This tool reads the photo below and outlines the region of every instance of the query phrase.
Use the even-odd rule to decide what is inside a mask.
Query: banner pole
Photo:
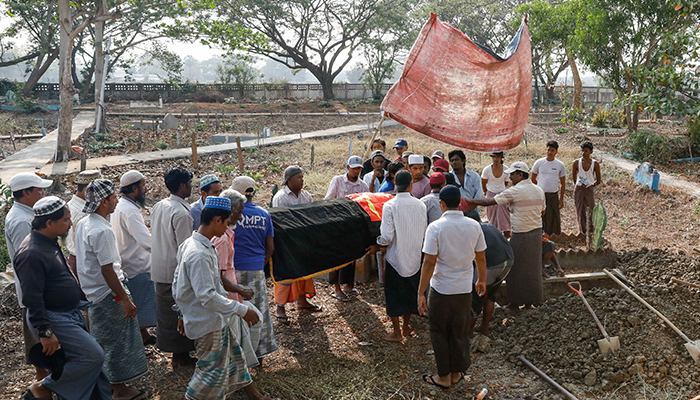
[[[386,117],[386,113],[383,113],[382,117],[370,141],[369,145],[366,150],[363,157],[362,156],[362,160],[365,160],[368,156],[371,150],[372,146],[372,144],[377,136]]]

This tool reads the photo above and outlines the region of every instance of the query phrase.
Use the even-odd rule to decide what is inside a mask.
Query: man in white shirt
[[[191,195],[193,173],[181,167],[175,167],[167,172],[164,177],[165,184],[171,195],[157,203],[152,209],[151,218],[152,243],[151,254],[151,278],[156,284],[157,342],[157,347],[163,351],[173,353],[172,363],[173,367],[190,366],[196,364],[196,359],[190,357],[189,352],[194,349],[194,342],[178,332],[178,316],[172,309],[174,302],[172,295],[172,288],[173,276],[177,263],[176,257],[179,245],[192,235],[193,218],[190,213],[190,204],[184,200]]]
[[[79,173],[76,178],[77,189],[75,193],[71,198],[67,204],[71,213],[71,219],[72,225],[64,241],[64,244],[69,253],[67,263],[73,272],[77,277],[77,271],[75,251],[75,230],[79,221],[87,215],[83,210],[85,203],[85,190],[90,182],[96,179],[101,179],[102,176],[99,170],[86,170]]]
[[[546,157],[538,159],[534,164],[531,171],[531,179],[532,183],[540,187],[545,192],[546,205],[546,209],[542,219],[542,226],[545,233],[549,235],[554,234],[561,234],[561,218],[560,211],[564,205],[564,197],[566,177],[566,169],[564,163],[555,158],[558,151],[559,144],[555,141],[548,141],[546,147]]]
[[[152,238],[141,214],[141,210],[145,205],[146,194],[147,190],[144,175],[134,169],[123,174],[120,180],[120,191],[122,195],[111,218],[111,224],[115,234],[117,245],[122,262],[121,267],[128,280],[126,284],[130,291],[133,300],[139,312],[137,317],[144,345],[155,345],[156,337],[150,334],[147,328],[156,326],[156,305],[154,284],[151,280],[151,248]]]
[[[395,182],[397,193],[396,197],[384,203],[380,228],[380,235],[377,239],[377,244],[370,247],[371,252],[376,253],[382,245],[387,248],[386,252],[384,278],[384,289],[386,301],[386,311],[391,320],[394,331],[383,338],[388,341],[401,342],[403,337],[411,334],[410,319],[411,314],[417,314],[417,292],[420,281],[421,249],[423,238],[427,224],[427,214],[425,205],[419,200],[413,197],[410,193],[413,179],[411,173],[407,171],[399,171],[395,177]],[[399,316],[403,316],[403,327],[399,322]]]
[[[335,176],[331,181],[325,199],[341,198],[349,194],[368,192],[369,189],[366,183],[359,178],[362,168],[362,159],[358,156],[350,156],[346,165],[347,173],[342,175]],[[335,293],[331,296],[340,301],[350,301],[348,295],[358,295],[359,291],[354,288],[355,266],[355,261],[350,264],[338,270],[331,271],[329,274],[329,284],[333,285]],[[345,290],[341,289],[342,284]]]
[[[508,308],[514,311],[523,305],[527,306],[541,304],[543,297],[542,274],[542,221],[541,216],[545,209],[545,194],[541,188],[531,182],[529,178],[529,168],[525,162],[514,162],[504,173],[510,174],[511,187],[490,199],[470,200],[471,204],[486,206],[507,204],[511,211],[512,236],[510,242],[514,257],[514,263],[507,280],[508,284],[507,297],[509,304]]]
[[[420,314],[429,317],[430,335],[437,366],[437,375],[423,375],[423,382],[443,388],[447,388],[461,380],[471,363],[469,338],[467,334],[471,311],[473,272],[473,264],[475,260],[479,278],[475,286],[478,295],[483,296],[486,292],[486,282],[487,276],[485,255],[486,245],[484,235],[479,223],[463,215],[459,208],[461,196],[460,191],[456,186],[448,185],[439,192],[443,216],[429,225],[426,231],[423,250],[425,254],[418,291],[418,307]],[[429,301],[426,301],[425,291],[430,283]]]
[[[105,356],[103,368],[112,388],[114,398],[139,399],[146,393],[125,385],[148,373],[148,366],[136,316],[137,310],[124,283],[127,278],[121,268],[121,262],[114,232],[107,218],[115,209],[117,202],[114,186],[110,180],[96,179],[86,187],[86,202],[83,212],[90,214],[79,222],[75,235],[77,264],[81,287],[91,305],[88,311],[90,318],[90,333],[104,350]]]
[[[384,181],[385,177],[387,173],[384,168],[386,164],[386,160],[385,153],[381,150],[376,150],[371,153],[370,158],[370,162],[374,169],[372,173],[368,173],[364,176],[363,180],[367,185],[370,192],[379,192],[379,190]]]
[[[53,182],[49,180],[45,180],[30,172],[16,174],[11,180],[8,185],[13,194],[14,202],[6,216],[4,228],[7,248],[11,263],[14,262],[15,255],[20,245],[32,230],[31,224],[34,218],[33,205],[44,196],[44,189],[49,187]],[[15,288],[20,309],[23,319],[23,326],[26,362],[29,363],[28,355],[31,348],[39,342],[39,338],[29,329],[26,310],[22,302],[22,291],[18,275],[14,273]],[[36,376],[39,381],[49,375],[44,368],[36,367]]]
[[[285,325],[289,324],[288,318],[285,309],[285,305],[290,302],[296,302],[296,306],[299,311],[310,312],[316,312],[321,311],[321,308],[313,304],[309,303],[307,299],[313,298],[316,294],[313,278],[298,280],[290,284],[279,284],[275,283],[274,289],[276,308],[276,317],[279,322]],[[272,201],[272,207],[287,207],[312,202],[312,197],[307,191],[303,189],[304,183],[304,176],[303,171],[298,165],[291,165],[285,169],[284,176],[283,189],[277,192]]]

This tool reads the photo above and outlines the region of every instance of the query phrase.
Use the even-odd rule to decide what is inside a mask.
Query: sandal
[[[290,324],[289,320],[287,316],[284,316],[276,315],[277,320],[280,324],[289,326]]]
[[[347,295],[357,296],[362,294],[361,293],[358,289],[354,288],[353,288],[346,292]]]
[[[454,385],[462,381],[465,377],[465,373],[463,372],[459,372],[459,379],[455,382],[452,383],[452,385]]]
[[[303,311],[309,313],[321,312],[323,308],[316,305],[312,305],[308,307],[298,307],[297,310],[301,312]]]
[[[440,384],[435,381],[432,375],[426,374],[422,376],[422,378],[424,382],[438,387],[442,389],[447,389],[451,388],[449,386],[445,386]]]
[[[331,298],[332,297],[342,302],[346,302],[350,301],[350,298],[345,294],[331,294]]]

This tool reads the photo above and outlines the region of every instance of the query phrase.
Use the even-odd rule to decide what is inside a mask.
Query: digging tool
[[[521,355],[517,358],[529,368],[544,380],[551,385],[562,394],[564,395],[564,397],[570,400],[579,400],[575,396],[568,391],[531,363],[531,362]]]
[[[686,349],[696,363],[696,364],[700,366],[700,340],[692,341],[669,320],[662,314],[629,288],[616,277],[606,269],[602,270],[613,280],[644,305],[656,314],[669,326],[686,342],[685,345]]]
[[[688,282],[682,281],[675,278],[671,278],[671,280],[672,282],[680,284],[698,289],[700,289],[700,285],[695,284]]]
[[[598,327],[604,335],[604,338],[597,341],[600,350],[603,356],[607,356],[620,348],[620,342],[617,336],[613,337],[609,336],[604,327],[599,320],[594,311],[582,293],[580,282],[576,281],[566,283],[574,292],[576,292],[583,301],[586,307],[593,317]]]

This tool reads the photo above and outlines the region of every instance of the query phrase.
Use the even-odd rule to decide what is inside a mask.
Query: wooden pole
[[[671,278],[671,280],[672,282],[684,285],[698,289],[700,289],[700,285],[695,284],[688,282],[682,281],[675,278]]]
[[[197,129],[197,123],[195,123],[194,126],[194,130],[191,136],[191,140],[192,158],[195,169],[198,169],[198,162],[197,147],[196,143]]]
[[[373,141],[377,136],[381,129],[381,127],[386,117],[386,114],[384,114],[381,119],[377,127],[374,132],[369,144],[362,159],[365,160],[368,156],[371,150]]]
[[[311,147],[311,152],[310,169],[312,170],[314,169],[314,165],[315,151],[315,147],[313,144]]]
[[[240,135],[236,137],[237,151],[239,170],[242,172],[244,169],[244,165],[242,151]]]

